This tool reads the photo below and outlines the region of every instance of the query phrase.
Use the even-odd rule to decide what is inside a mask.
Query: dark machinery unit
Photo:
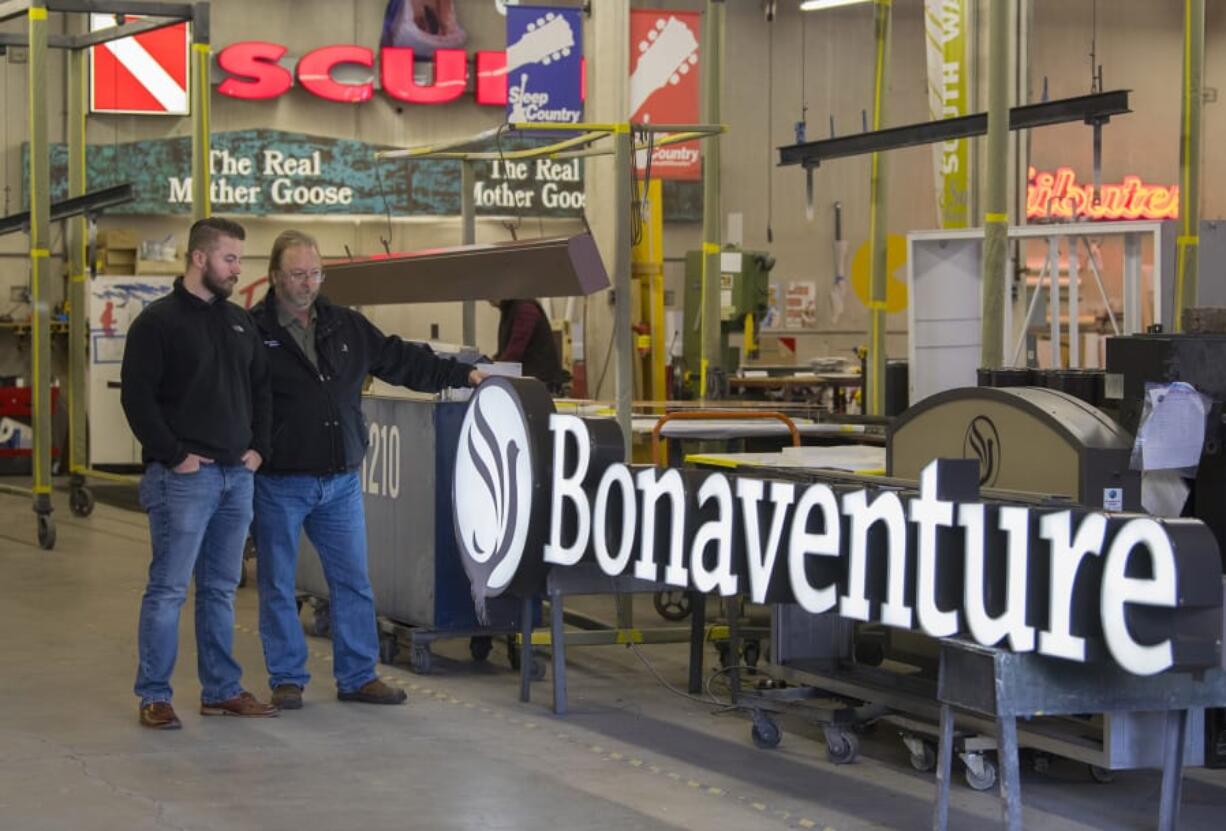
[[[1184,511],[1184,516],[1193,516],[1205,523],[1216,536],[1220,552],[1226,552],[1226,456],[1223,452],[1223,404],[1226,400],[1226,334],[1152,334],[1112,338],[1107,341],[1107,369],[1104,406],[1118,406],[1118,420],[1123,427],[1135,435],[1142,415],[1146,383],[1187,382],[1213,401],[1206,429],[1204,448]],[[1206,713],[1206,766],[1226,768],[1226,711],[1217,710]]]
[[[1223,452],[1222,406],[1226,399],[1226,335],[1183,335],[1157,334],[1112,338],[1107,341],[1106,406],[1118,406],[1118,419],[1122,427],[1135,435],[1141,418],[1147,383],[1187,382],[1213,400],[1203,451],[1185,514],[1200,519],[1213,531],[1221,552],[1226,550],[1226,456]]]
[[[719,276],[720,306],[720,338],[722,369],[729,375],[741,364],[740,349],[731,344],[731,334],[744,332],[746,316],[754,315],[756,324],[768,308],[769,276],[776,260],[765,252],[728,249],[720,252],[721,272]],[[702,348],[701,315],[703,296],[703,257],[701,251],[691,251],[686,254],[684,293],[683,347],[686,370],[693,376],[696,389]]]

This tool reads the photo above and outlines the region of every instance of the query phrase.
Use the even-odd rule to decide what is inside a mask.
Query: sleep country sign
[[[507,120],[512,123],[533,122],[576,123],[582,120],[583,106],[582,33],[582,9],[535,6],[512,6],[507,8]]]

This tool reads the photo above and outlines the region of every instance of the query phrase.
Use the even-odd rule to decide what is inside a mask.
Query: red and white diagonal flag
[[[189,23],[183,22],[172,26],[112,41],[90,48],[90,112],[137,113],[185,115],[189,113],[188,83],[190,40]],[[113,15],[91,14],[91,32],[117,25]],[[129,14],[126,20],[139,19]]]

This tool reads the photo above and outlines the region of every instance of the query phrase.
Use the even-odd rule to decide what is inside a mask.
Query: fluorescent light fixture
[[[800,7],[800,11],[818,11],[867,2],[871,2],[873,0],[802,0]]]

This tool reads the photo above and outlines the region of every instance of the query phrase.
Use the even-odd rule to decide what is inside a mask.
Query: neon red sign
[[[1093,184],[1078,183],[1074,169],[1062,167],[1054,172],[1038,171],[1032,166],[1028,174],[1027,215],[1028,220],[1072,220],[1076,219],[1098,221],[1141,220],[1173,220],[1178,218],[1180,190],[1177,185],[1166,186],[1145,184],[1138,176],[1125,176],[1121,183],[1101,185],[1099,200],[1095,202]]]
[[[378,51],[378,68],[380,84],[384,92],[395,100],[417,104],[442,104],[457,100],[463,95],[468,83],[468,54],[462,49],[437,49],[434,56],[434,82],[429,85],[419,85],[414,78],[414,54],[411,48],[386,47]],[[221,95],[246,100],[269,100],[283,95],[294,86],[295,74],[279,63],[288,51],[284,45],[262,41],[247,41],[230,45],[218,53],[217,64],[228,75],[217,88]],[[375,70],[377,53],[370,48],[354,45],[331,45],[318,48],[302,56],[296,67],[297,82],[304,89],[320,98],[343,103],[361,103],[374,98],[373,81],[343,82],[334,77],[333,70],[340,65],[351,64]],[[507,53],[500,51],[478,51],[475,57],[475,100],[480,105],[505,107],[507,103]]]

